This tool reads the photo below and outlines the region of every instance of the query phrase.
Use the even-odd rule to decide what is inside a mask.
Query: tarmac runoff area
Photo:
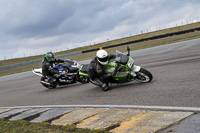
[[[154,132],[163,133],[171,132],[182,133],[198,133],[200,130],[200,116],[199,114],[200,108],[178,107],[147,106],[119,105],[100,105],[97,106],[93,105],[76,105],[78,106],[70,105],[56,105],[52,106],[34,106],[4,107],[0,107],[0,119],[3,118],[7,119],[11,121],[16,120],[25,120],[36,123],[45,121],[49,122],[53,125],[60,125],[75,124],[77,128],[101,129],[105,129],[113,133],[130,133],[135,132],[140,133],[150,133]]]

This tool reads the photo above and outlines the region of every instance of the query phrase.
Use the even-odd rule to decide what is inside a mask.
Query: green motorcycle
[[[126,56],[124,53],[117,51],[116,52],[116,58],[114,59],[110,59],[104,68],[105,74],[108,74],[113,75],[114,72],[114,76],[112,76],[107,79],[102,79],[109,85],[115,83],[121,84],[119,83],[125,83],[130,82],[135,80],[141,82],[145,83],[150,82],[153,78],[152,74],[147,70],[139,66],[135,65],[135,61],[130,56],[130,49],[128,45],[127,47],[128,53]],[[79,70],[79,75],[85,77],[89,77],[87,73],[88,68],[89,64],[82,64]],[[90,79],[90,82],[94,84],[95,85],[99,86],[98,83]],[[103,88],[102,89],[105,91]]]

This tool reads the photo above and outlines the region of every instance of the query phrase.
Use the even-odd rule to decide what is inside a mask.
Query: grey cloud
[[[39,2],[37,1],[23,1],[10,3],[8,9],[3,12],[4,16],[7,16],[3,19],[5,24],[7,21],[7,25],[3,28],[3,33],[10,34],[16,36],[37,36],[46,33],[59,26],[62,22],[64,20],[72,15],[74,9],[68,10],[68,8],[70,8],[71,3],[61,2],[60,3],[53,1],[52,1],[43,0]],[[10,11],[9,9],[10,7],[11,9]],[[2,22],[1,25],[3,25]]]
[[[199,12],[200,12],[199,6],[200,2],[197,0],[128,0],[63,0],[22,0],[18,1],[14,0],[0,0],[0,43],[1,48],[3,48],[0,53],[1,55],[11,51],[17,51],[18,53],[31,50],[33,51],[37,48],[44,51],[48,49],[54,49],[62,47],[74,48],[76,45],[89,44],[95,41],[115,38],[138,33],[142,30],[159,27],[183,21],[183,20],[198,19],[200,18]]]
[[[72,0],[68,1],[64,0],[46,0],[26,1],[28,0],[13,1],[6,5],[2,4],[7,2],[4,2],[0,4],[5,9],[3,12],[4,16],[3,21],[1,24],[2,25],[6,23],[8,24],[2,29],[5,34],[9,34],[15,36],[27,37],[36,36],[42,36],[52,34],[52,35],[56,34],[60,34],[73,32],[77,32],[85,30],[87,31],[87,26],[93,23],[93,19],[96,19],[96,15],[98,15],[98,12],[103,10],[113,3],[113,1],[105,2],[107,1],[94,1],[90,0],[86,1]]]

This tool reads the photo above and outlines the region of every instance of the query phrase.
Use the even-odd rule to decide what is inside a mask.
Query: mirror
[[[127,44],[127,49],[128,53],[127,56],[130,56],[130,48]]]

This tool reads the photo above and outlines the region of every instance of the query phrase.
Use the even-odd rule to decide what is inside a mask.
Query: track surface
[[[0,107],[20,106],[41,105],[137,105],[160,106],[170,106],[193,107],[200,107],[199,96],[200,98],[200,42],[198,39],[194,46],[186,45],[187,42],[180,43],[178,46],[184,45],[185,47],[181,49],[176,49],[172,47],[176,45],[170,45],[166,46],[171,50],[164,53],[165,49],[162,49],[155,54],[151,54],[143,56],[135,57],[136,64],[139,65],[148,70],[153,74],[154,78],[152,82],[148,83],[139,83],[135,81],[133,82],[120,85],[113,85],[109,91],[105,92],[90,83],[86,84],[79,84],[79,83],[71,85],[59,87],[55,89],[49,90],[43,87],[39,82],[40,78],[34,75],[29,77],[9,80],[4,81],[0,81]]]

